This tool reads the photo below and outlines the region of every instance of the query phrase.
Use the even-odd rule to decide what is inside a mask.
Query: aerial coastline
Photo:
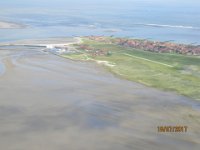
[[[200,57],[199,59],[200,50],[199,46],[172,43],[170,42],[162,43],[164,42],[154,42],[146,40],[131,39],[125,38],[119,38],[100,36],[85,36],[87,37],[65,38],[53,38],[33,40],[23,40],[12,42],[1,43],[0,46],[25,46],[42,47],[41,49],[45,52],[49,52],[60,56],[66,58],[74,60],[89,61],[93,61],[100,65],[105,66],[109,71],[118,76],[131,81],[138,82],[144,85],[168,91],[174,92],[174,91],[182,95],[184,95],[197,100],[200,100],[200,96],[198,91],[200,90],[199,84],[200,82]],[[157,80],[154,80],[156,76]]]
[[[139,150],[200,150],[200,44],[200,1],[194,0],[172,0],[166,1],[150,0],[29,0],[0,0],[0,137],[0,149],[5,150]]]

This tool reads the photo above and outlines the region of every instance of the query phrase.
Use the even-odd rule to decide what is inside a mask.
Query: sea
[[[123,37],[145,39],[163,41],[170,41],[178,43],[183,43],[199,45],[200,43],[200,0],[119,0],[0,0],[0,21],[5,21],[14,22],[26,25],[26,28],[22,29],[0,29],[0,42],[28,39],[32,39],[56,37],[64,37],[87,36],[91,35],[102,36],[106,36]]]

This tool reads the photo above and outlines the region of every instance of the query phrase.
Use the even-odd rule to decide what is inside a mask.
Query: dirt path
[[[167,64],[156,61],[155,61],[148,59],[136,56],[125,53],[122,54],[124,55],[135,58],[140,59],[151,62],[165,66],[170,67],[174,67],[174,66]]]

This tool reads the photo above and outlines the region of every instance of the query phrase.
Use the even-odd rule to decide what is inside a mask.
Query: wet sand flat
[[[120,79],[94,64],[90,63],[73,61],[43,52],[39,48],[19,46],[11,47],[7,46],[0,49],[0,149],[7,150],[74,150],[142,150],[146,149],[151,150],[186,150],[191,149],[195,150],[200,149],[200,103],[192,100],[188,98],[171,93],[161,91],[135,83]],[[187,133],[158,133],[157,126],[164,126],[166,125],[184,125],[189,127]]]

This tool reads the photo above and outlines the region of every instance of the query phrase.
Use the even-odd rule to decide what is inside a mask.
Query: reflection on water
[[[82,62],[77,62],[61,58],[57,56],[42,52],[38,48],[16,47],[14,52],[10,46],[0,50],[1,63],[6,67],[5,72],[0,77],[0,144],[2,149],[7,150],[19,149],[24,150],[28,149],[31,150],[42,150],[46,149],[51,150],[80,150],[84,149],[93,150],[108,150],[112,149],[119,150],[135,150],[151,149],[158,150],[179,149],[177,150],[200,149],[200,144],[199,142],[200,134],[199,122],[200,110],[197,106],[194,110],[193,105],[199,105],[199,102],[194,102],[187,98],[177,95],[145,87],[139,84],[119,79],[93,64]],[[157,133],[157,126],[162,125],[188,125],[188,133],[172,133],[164,134]]]

